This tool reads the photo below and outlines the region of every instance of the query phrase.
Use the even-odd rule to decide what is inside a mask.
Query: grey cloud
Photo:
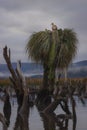
[[[15,11],[22,10],[29,10],[30,8],[30,10],[35,8],[40,9],[41,7],[42,5],[43,7],[44,2],[48,2],[44,0],[45,1],[41,0],[14,0],[16,1],[12,0],[10,0],[6,1],[8,0],[4,0],[0,2],[2,3],[0,4],[1,8],[2,8],[9,11],[13,11],[17,10]]]
[[[87,0],[43,0],[0,0],[0,45],[1,49],[6,44],[11,48],[13,55],[15,61],[19,55],[19,57],[23,60],[27,59],[27,56],[23,56],[25,55],[24,52],[25,46],[29,37],[33,32],[37,32],[38,31],[43,30],[46,28],[51,29],[51,22],[54,22],[58,27],[59,28],[73,28],[77,34],[79,40],[79,44],[78,51],[76,58],[79,59],[83,59],[83,57],[86,58],[86,47],[87,39],[86,41],[87,33],[87,19],[86,15],[87,9]],[[16,56],[17,53],[17,57]]]

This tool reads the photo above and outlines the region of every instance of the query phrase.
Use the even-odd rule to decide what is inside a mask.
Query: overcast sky
[[[28,61],[27,55],[25,52],[25,47],[29,38],[30,35],[34,32],[40,31],[46,29],[44,28],[51,29],[51,23],[54,22],[58,27],[59,28],[73,28],[77,35],[79,42],[77,54],[75,59],[74,60],[74,61],[87,60],[87,0],[0,0],[0,63],[4,63],[5,62],[3,57],[2,54],[2,49],[6,44],[10,49],[11,47],[12,57],[11,55],[12,61],[16,61],[20,58],[22,62],[24,62]]]

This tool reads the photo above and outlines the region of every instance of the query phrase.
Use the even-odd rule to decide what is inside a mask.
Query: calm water
[[[76,111],[77,113],[77,123],[76,130],[87,130],[87,101],[86,99],[86,104],[84,107],[79,100],[79,102],[77,101]],[[47,130],[49,129],[45,129],[43,125],[43,123],[44,125],[43,120],[38,111],[35,105],[34,108],[33,106],[30,110],[29,121],[29,130]],[[9,130],[13,130],[16,117],[17,113],[16,112],[17,108],[17,104],[15,100],[14,106],[12,105],[12,109],[11,120],[10,125],[8,129]],[[55,113],[59,114],[60,113],[63,111],[61,109],[58,105],[58,107],[55,111]],[[3,112],[3,102],[0,101],[0,112],[4,113]],[[70,120],[69,123],[68,130],[72,130],[72,120]],[[2,125],[0,122],[0,130],[2,130]],[[55,130],[59,130],[57,126]],[[12,104],[12,100],[11,103]]]

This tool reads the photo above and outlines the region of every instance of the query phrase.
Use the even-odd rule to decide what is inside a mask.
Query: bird
[[[57,26],[53,23],[51,23],[52,27],[52,31],[53,31],[57,30]]]

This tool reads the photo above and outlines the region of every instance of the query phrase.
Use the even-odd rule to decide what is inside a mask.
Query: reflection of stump
[[[6,120],[4,116],[0,113],[0,121],[3,125],[3,130],[7,130]]]
[[[18,112],[15,124],[14,130],[29,130],[28,117],[29,119],[29,101],[28,90],[26,86],[24,89],[24,93],[22,105]]]
[[[56,124],[54,118],[53,120],[53,116],[49,116],[51,115],[54,113],[52,113],[49,115],[50,114],[46,114],[40,113],[41,118],[42,118],[44,130],[56,130]]]
[[[9,96],[9,95],[6,91],[5,93],[5,98],[3,110],[4,115],[6,119],[6,123],[8,127],[10,123],[11,110],[11,105],[9,99],[10,101]]]

